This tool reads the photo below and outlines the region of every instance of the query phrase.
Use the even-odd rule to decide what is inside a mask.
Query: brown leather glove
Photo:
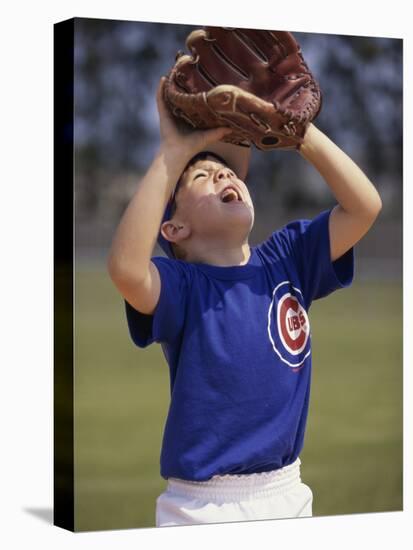
[[[224,141],[249,147],[253,142],[259,150],[278,149],[297,149],[301,145],[307,126],[319,114],[321,107],[321,94],[319,86],[305,62],[299,45],[291,33],[279,31],[255,30],[236,28],[206,27],[190,33],[185,42],[191,56],[178,52],[175,64],[169,73],[164,89],[166,102],[175,116],[184,120],[195,128],[205,129],[223,126],[231,127],[234,131],[225,137]]]

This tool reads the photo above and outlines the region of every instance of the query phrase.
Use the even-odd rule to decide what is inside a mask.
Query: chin
[[[197,233],[204,234],[216,234],[217,231],[221,234],[227,233],[229,229],[231,233],[235,232],[244,235],[248,235],[252,229],[254,222],[254,209],[250,204],[243,203],[242,205],[226,206],[221,209],[211,209],[198,212],[193,222],[193,227]]]
[[[249,235],[254,225],[254,210],[249,207],[242,210],[236,214],[232,215],[231,217],[226,219],[226,224],[230,223],[231,227],[235,229],[236,228],[245,235]]]
[[[226,216],[224,223],[225,229],[223,226],[222,231],[229,232],[233,235],[235,233],[240,236],[240,239],[243,240],[247,238],[251,232],[254,225],[254,211],[249,209],[246,211],[237,213],[237,215]]]
[[[231,220],[231,224],[236,225],[240,225],[251,231],[254,224],[255,215],[254,214],[254,209],[247,204],[244,208],[234,209],[231,214],[231,215],[226,217],[227,221],[230,219]]]

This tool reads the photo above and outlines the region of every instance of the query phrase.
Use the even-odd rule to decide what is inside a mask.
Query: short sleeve
[[[156,266],[160,274],[161,286],[159,301],[153,315],[145,315],[138,311],[125,300],[127,322],[131,338],[136,345],[143,348],[154,342],[163,343],[174,343],[179,337],[185,321],[185,314],[188,291],[190,283],[190,273],[184,262],[178,260],[160,257],[155,257],[151,260]]]
[[[331,261],[329,229],[329,217],[332,210],[326,210],[311,220],[300,220],[292,222],[279,231],[273,234],[272,239],[274,244],[287,256],[291,257],[296,266],[303,293],[307,306],[314,300],[324,297],[338,289],[347,287],[352,283],[354,275],[354,248],[349,249],[345,254],[335,261]]]

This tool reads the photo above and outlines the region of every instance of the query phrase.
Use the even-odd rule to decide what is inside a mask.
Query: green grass
[[[402,437],[403,433],[402,402],[402,294],[400,284],[356,284],[350,289],[338,292],[326,299],[313,304],[311,312],[313,339],[313,376],[310,413],[303,455],[303,476],[314,491],[314,515],[324,515],[402,510]]]
[[[314,494],[314,516],[398,510],[402,509],[402,301],[401,286],[396,284],[356,284],[351,288],[314,303],[310,311],[313,339],[313,379],[310,410],[304,450],[301,456],[303,480],[311,486]],[[159,456],[169,399],[168,369],[159,346],[151,346],[145,350],[137,349],[129,338],[122,300],[104,271],[81,270],[76,275],[75,356],[75,526],[79,531],[149,527],[155,526],[155,500],[167,484],[159,475]]]

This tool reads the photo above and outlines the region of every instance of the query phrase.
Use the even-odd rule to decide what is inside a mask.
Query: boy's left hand
[[[157,92],[157,104],[160,122],[161,149],[171,152],[179,158],[184,159],[185,163],[191,158],[211,144],[219,141],[226,135],[232,132],[230,128],[223,127],[207,130],[202,130],[184,131],[178,127],[178,124],[170,112],[165,102],[164,95],[164,88],[166,77],[162,77],[159,84]]]

